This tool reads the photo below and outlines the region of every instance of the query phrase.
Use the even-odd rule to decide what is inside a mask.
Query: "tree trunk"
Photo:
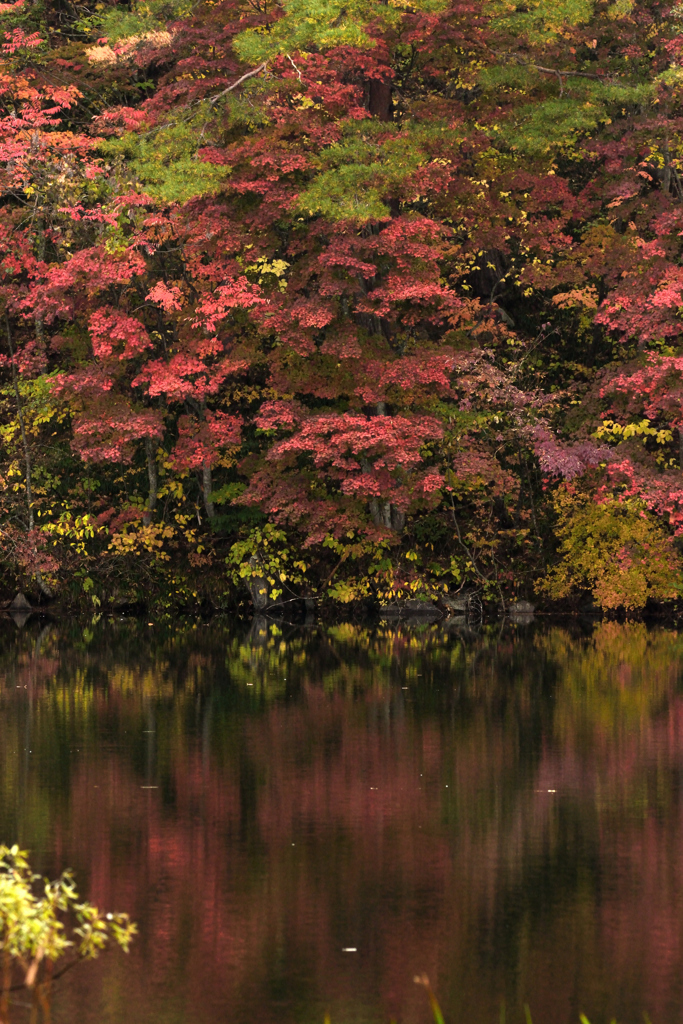
[[[25,463],[25,486],[27,509],[28,531],[31,535],[35,527],[32,494],[32,469],[30,452],[27,437],[18,380],[14,350],[10,325],[7,313],[5,313],[5,322],[8,346],[11,360],[13,387],[15,394],[20,431]],[[52,593],[45,583],[40,569],[36,568],[34,573],[40,589],[44,596],[51,597]],[[33,549],[37,558],[37,548],[33,540]]]
[[[404,531],[406,522],[406,513],[398,509],[395,505],[391,505],[391,527],[395,532],[400,534]]]
[[[212,491],[212,477],[210,464],[207,462],[202,463],[202,486],[204,503],[207,515],[211,522],[215,517],[215,508],[210,496]]]
[[[252,573],[247,584],[256,613],[265,611],[272,604],[269,594],[268,582],[265,576],[262,572],[260,559],[256,554],[252,554],[249,563]]]
[[[143,521],[145,525],[150,525],[157,502],[158,484],[156,457],[155,447],[153,438],[147,436],[145,439],[145,446],[147,470],[148,474],[149,488],[147,507],[143,516]]]
[[[372,496],[368,503],[371,516],[376,526],[381,527],[400,533],[405,529],[405,513],[396,508],[390,501],[383,500],[379,497]],[[372,464],[366,457],[360,460],[363,473],[372,474]],[[376,406],[376,415],[381,416],[388,416],[386,402],[379,402]]]
[[[44,262],[46,253],[46,239],[43,218],[39,218],[36,225],[36,250],[36,254],[39,261]],[[34,317],[35,330],[37,339],[40,344],[41,348],[45,349],[45,339],[44,322],[42,316],[37,312]]]
[[[668,137],[667,137],[664,143],[663,149],[664,165],[664,170],[662,182],[662,189],[665,194],[669,194],[671,190],[672,177],[671,162]]]
[[[392,106],[392,90],[391,83],[375,79],[371,79],[366,83],[367,108],[370,114],[379,120],[384,122],[391,121],[393,113]]]

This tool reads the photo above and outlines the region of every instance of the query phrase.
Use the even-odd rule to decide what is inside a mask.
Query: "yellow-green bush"
[[[567,598],[578,591],[590,591],[597,605],[604,609],[642,610],[649,598],[660,601],[676,599],[683,588],[683,566],[672,544],[672,539],[637,499],[619,500],[611,497],[600,502],[590,494],[563,487],[557,493],[554,506],[558,516],[557,534],[560,540],[560,561],[538,585],[538,590],[555,599]]]

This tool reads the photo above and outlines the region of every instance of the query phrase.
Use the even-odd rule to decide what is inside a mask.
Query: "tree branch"
[[[209,104],[211,105],[218,101],[221,98],[234,90],[245,81],[267,69],[267,61],[264,61],[254,69],[246,73],[231,85],[208,100]]]
[[[476,563],[475,557],[473,553],[464,542],[462,537],[460,528],[457,520],[453,496],[451,493],[450,498],[452,517],[458,541],[459,544],[467,556],[474,571],[482,582],[486,584],[491,582],[490,578],[483,574]],[[499,598],[503,615],[506,616],[506,604],[503,592],[496,574],[494,582],[499,594]]]
[[[557,77],[560,87],[560,96],[563,96],[564,90],[564,84],[563,80],[568,77],[579,77],[601,81],[609,81],[607,76],[574,70],[564,70],[546,67],[529,61],[517,54],[491,50],[494,56],[505,61],[512,61],[521,66],[535,69],[540,73],[552,75]]]

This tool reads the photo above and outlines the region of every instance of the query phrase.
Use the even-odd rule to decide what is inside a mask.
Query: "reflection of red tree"
[[[524,857],[543,857],[563,806],[580,807],[582,833],[595,859],[596,879],[585,876],[564,907],[560,899],[544,929],[544,939],[536,943],[526,968],[527,977],[548,980],[537,987],[537,1020],[557,1019],[558,992],[566,992],[565,1004],[575,1014],[588,1005],[578,1006],[576,991],[590,992],[595,1005],[594,1016],[615,1017],[620,1020],[642,1020],[644,1012],[656,1022],[680,1018],[683,957],[683,830],[678,779],[683,768],[683,698],[674,697],[655,717],[642,719],[635,728],[617,730],[597,729],[582,751],[574,734],[561,745],[548,747],[537,768],[535,803],[549,811],[546,828],[536,831],[536,843],[530,844],[527,830]],[[622,666],[624,686],[630,684],[628,666]]]
[[[69,818],[58,827],[71,862],[89,877],[88,895],[96,902],[128,909],[141,924],[141,937],[132,956],[129,986],[138,1003],[167,988],[185,990],[188,1005],[204,1022],[253,1014],[261,1021],[281,1020],[282,1007],[268,997],[278,957],[294,976],[300,972],[316,1009],[358,998],[381,1007],[380,1014],[424,1015],[424,996],[411,982],[418,969],[438,976],[444,946],[468,941],[457,921],[476,918],[476,907],[492,858],[481,859],[481,845],[466,831],[456,842],[464,873],[453,875],[454,839],[440,826],[444,815],[469,791],[486,786],[514,755],[514,747],[489,745],[488,754],[473,757],[477,740],[454,752],[452,737],[433,720],[418,727],[410,717],[397,717],[386,697],[367,698],[349,712],[349,702],[310,687],[302,704],[274,707],[261,717],[247,721],[239,750],[213,750],[199,739],[173,756],[171,776],[150,790],[116,752],[89,755],[73,775]],[[164,811],[163,785],[174,794],[173,811]],[[361,948],[355,960],[340,951],[346,944]],[[75,978],[74,993],[85,982]]]
[[[58,862],[71,864],[87,884],[87,896],[102,904],[128,910],[140,923],[142,933],[128,963],[113,958],[69,979],[62,996],[63,1020],[198,1023],[319,1021],[328,1007],[335,1022],[360,1019],[428,1021],[424,993],[411,983],[414,973],[425,970],[435,983],[451,1020],[496,1021],[501,997],[518,1007],[528,999],[536,1022],[576,1022],[579,1010],[635,1022],[646,1009],[657,1024],[674,1020],[683,965],[683,848],[677,779],[683,764],[683,699],[675,696],[676,672],[664,672],[650,704],[627,704],[644,680],[620,663],[605,688],[608,702],[623,691],[625,701],[598,715],[594,699],[566,681],[529,752],[532,691],[520,683],[498,707],[485,665],[480,665],[468,684],[468,708],[414,715],[408,696],[370,686],[349,698],[307,682],[296,701],[275,703],[255,714],[198,714],[190,697],[183,719],[167,693],[145,697],[139,689],[94,690],[94,717],[99,733],[73,761],[68,806],[52,824],[51,845]],[[36,716],[46,713],[55,694],[36,691]],[[498,645],[498,659],[512,658],[515,645]],[[342,954],[342,946],[359,946],[358,955]],[[136,735],[135,757],[126,736]]]
[[[645,734],[622,744],[639,790],[640,806],[627,802],[624,782],[615,766],[612,771],[615,786],[619,785],[617,806],[622,807],[623,823],[618,830],[610,829],[605,819],[600,835],[602,858],[611,865],[611,891],[600,912],[601,930],[617,971],[632,991],[639,978],[646,980],[646,997],[643,1004],[653,1020],[667,1020],[680,1015],[683,956],[683,825],[680,802],[680,781],[683,768],[683,698],[671,703],[666,713],[653,722]]]

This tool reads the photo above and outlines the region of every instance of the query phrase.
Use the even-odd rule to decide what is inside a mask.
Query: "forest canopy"
[[[0,3],[0,529],[3,588],[100,605],[142,599],[170,609],[207,600],[220,607],[254,578],[265,580],[270,597],[350,602],[435,597],[474,587],[491,602],[528,598],[571,607],[586,599],[609,611],[677,601],[682,590],[683,480],[683,7],[649,0],[154,0],[127,3],[15,0]]]

